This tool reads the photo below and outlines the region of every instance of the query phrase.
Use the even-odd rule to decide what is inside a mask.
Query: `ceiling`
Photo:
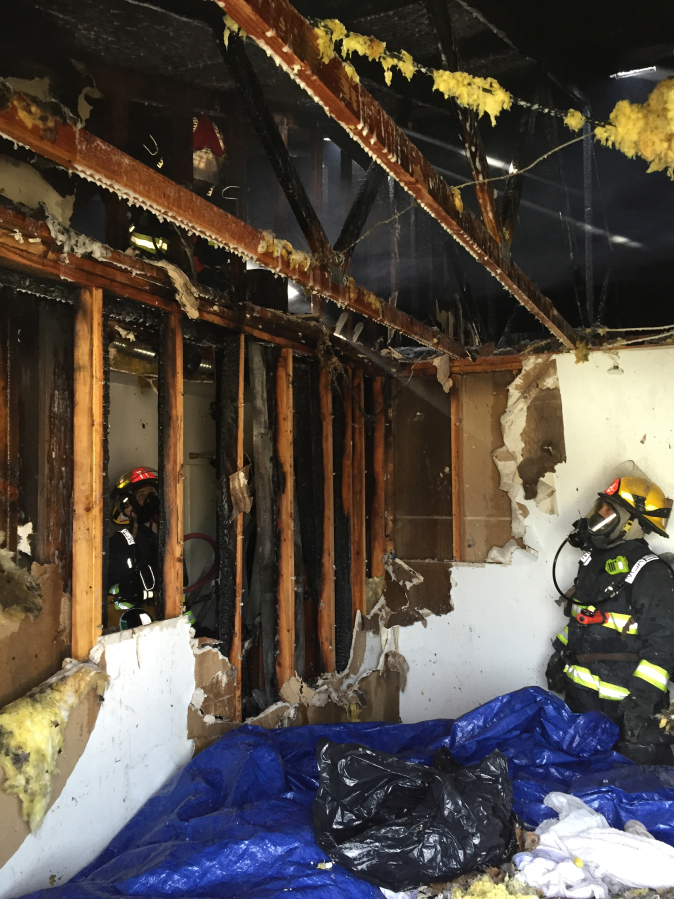
[[[671,304],[674,185],[664,173],[646,174],[646,164],[595,145],[591,151],[591,176],[580,143],[550,156],[527,175],[512,248],[513,258],[575,327],[583,322],[588,276],[602,325],[626,327],[674,322]],[[517,97],[561,109],[589,107],[594,118],[604,121],[619,98],[644,101],[655,82],[674,73],[674,5],[643,15],[643,8],[624,0],[552,3],[529,0],[447,0],[462,68],[474,75],[495,77]],[[223,15],[213,0],[109,0],[2,0],[4,29],[0,38],[1,74],[27,78],[48,71],[64,103],[73,101],[81,86],[69,58],[115,66],[232,95],[235,89],[218,51]],[[515,333],[536,334],[541,326],[524,310],[512,315],[516,302],[463,251],[455,252],[449,237],[419,209],[410,209],[395,222],[376,228],[354,255],[353,266],[357,280],[387,297],[395,287],[399,306],[429,322],[437,309],[453,309],[455,294],[470,291],[496,339],[507,325]],[[397,73],[387,88],[380,65],[359,58],[354,61],[362,82],[452,185],[470,180],[454,107],[431,89],[431,78],[417,74],[410,83]],[[246,45],[271,107],[299,125],[315,124],[326,137],[322,197],[312,198],[333,241],[363,174],[357,165],[351,188],[340,182],[340,146],[364,167],[364,156],[292,80],[249,41]],[[399,0],[295,0],[300,13],[311,18],[338,18],[351,30],[378,36],[390,50],[406,49],[419,62],[435,68],[442,64],[437,42],[425,3]],[[493,175],[504,175],[518,148],[525,165],[572,137],[556,117],[540,114],[533,120],[516,108],[501,115],[494,128],[484,118],[480,126]],[[249,218],[257,227],[269,227],[269,191],[279,191],[260,146],[251,144],[249,170],[258,170],[249,199]],[[385,184],[365,230],[410,205],[402,190]],[[299,133],[290,137],[290,147],[305,183],[310,184],[307,144]],[[303,242],[290,213],[282,219],[294,244]],[[637,68],[650,68],[638,76],[616,79],[609,76]],[[464,201],[478,213],[470,188],[463,188]],[[393,274],[392,255],[399,269]]]

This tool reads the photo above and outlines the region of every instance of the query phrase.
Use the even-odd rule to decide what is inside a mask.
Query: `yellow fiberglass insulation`
[[[570,109],[564,118],[564,123],[571,131],[579,131],[584,125],[586,120],[584,115],[576,109]]]
[[[634,104],[626,100],[618,102],[610,116],[610,125],[596,127],[594,134],[603,145],[618,149],[630,158],[639,156],[649,163],[649,172],[667,170],[669,177],[674,179],[674,77],[660,82],[654,89],[644,104]]]
[[[39,829],[47,809],[51,795],[52,778],[57,769],[56,763],[63,746],[65,726],[70,713],[90,689],[95,688],[102,694],[109,678],[100,668],[89,662],[79,663],[67,658],[62,670],[26,695],[0,710],[0,764],[7,778],[1,787],[5,793],[17,795],[21,801],[23,817],[34,833]]]
[[[506,878],[503,882],[495,883],[487,874],[473,881],[467,889],[463,889],[457,886],[452,891],[452,899],[512,899],[512,896],[536,896],[540,895],[537,890],[515,879]]]
[[[21,618],[28,614],[33,620],[37,618],[42,608],[42,598],[39,586],[28,569],[20,568],[14,560],[14,553],[4,548],[0,548],[0,618],[3,613],[8,618]],[[4,534],[0,530],[0,543],[4,538]]]
[[[373,60],[379,60],[386,48],[386,44],[373,37],[368,37],[364,35],[350,32],[343,38],[341,52],[343,56],[348,57],[354,52]]]
[[[481,117],[485,112],[489,115],[493,125],[497,116],[505,109],[510,109],[512,102],[512,97],[494,78],[482,78],[470,75],[464,72],[452,72],[444,70],[433,70],[433,76],[434,82],[433,89],[441,92],[445,98],[453,97],[460,105],[475,110]]]

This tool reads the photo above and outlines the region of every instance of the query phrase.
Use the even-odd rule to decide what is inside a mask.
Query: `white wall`
[[[148,799],[192,757],[193,743],[187,739],[187,708],[195,686],[193,651],[190,646],[188,620],[183,617],[100,638],[98,646],[104,648],[105,667],[110,677],[110,682],[92,733],[83,754],[36,835],[29,835],[10,861],[0,871],[0,899],[8,899],[50,886],[50,876],[54,875],[56,885],[65,882],[95,858]]]
[[[455,717],[505,692],[534,684],[545,687],[544,669],[551,650],[550,641],[565,623],[562,613],[554,601],[556,595],[550,575],[554,554],[575,520],[591,506],[598,492],[611,484],[613,467],[631,459],[662,488],[667,496],[674,498],[674,347],[590,353],[590,361],[576,365],[573,353],[556,357],[562,401],[567,461],[556,468],[558,516],[542,513],[533,501],[518,500],[527,506],[525,543],[538,552],[538,558],[518,549],[511,565],[453,566],[452,614],[427,619],[427,628],[420,623],[400,630],[400,650],[411,665],[406,690],[401,697],[401,718],[406,723],[434,717]],[[573,581],[580,553],[566,546],[558,563],[558,579],[563,590]],[[655,537],[648,540],[655,552],[674,551],[673,540]]]

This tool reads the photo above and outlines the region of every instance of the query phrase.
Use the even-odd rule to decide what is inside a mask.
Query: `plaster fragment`
[[[14,554],[6,548],[0,548],[0,612],[8,618],[18,620],[27,615],[35,620],[42,609],[42,595],[38,584],[30,571],[17,565],[14,559]],[[4,534],[0,531],[0,543],[4,538]]]
[[[240,514],[250,512],[253,502],[249,489],[248,476],[252,465],[248,465],[243,468],[233,473],[229,478],[230,491],[233,509],[232,514],[231,521],[234,521]]]
[[[446,355],[442,355],[432,360],[434,367],[435,365],[437,380],[441,385],[445,393],[448,393],[453,385],[452,379],[450,375],[451,363],[450,357]]]

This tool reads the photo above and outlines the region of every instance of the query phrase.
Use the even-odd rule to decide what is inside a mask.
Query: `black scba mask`
[[[132,497],[131,504],[136,514],[137,519],[139,523],[147,523],[158,518],[160,510],[160,499],[157,493],[153,490],[146,497],[142,505],[137,502],[135,496]]]

